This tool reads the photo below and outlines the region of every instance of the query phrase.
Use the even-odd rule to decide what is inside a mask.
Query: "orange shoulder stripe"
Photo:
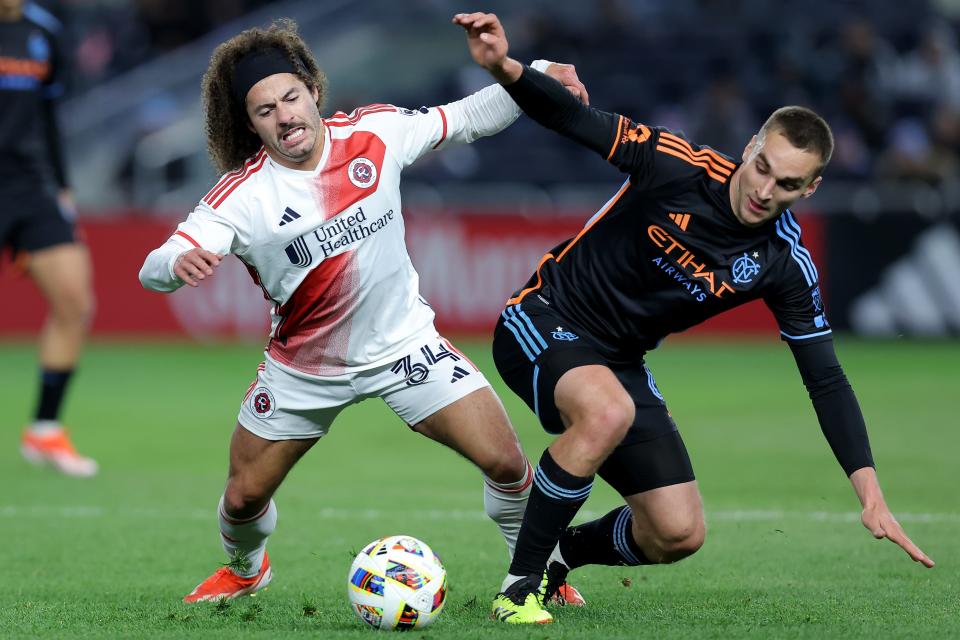
[[[669,139],[662,139],[661,143],[665,146],[671,147],[681,152],[694,159],[708,162],[717,172],[728,176],[732,174],[732,170],[715,162],[710,155],[704,152],[694,152],[689,145],[685,145]]]
[[[694,151],[689,142],[677,136],[665,132],[661,134],[661,140],[670,140],[682,146],[695,157],[700,157],[707,156],[716,164],[727,169],[734,170],[737,166],[716,152],[710,149],[702,148],[698,151]]]
[[[684,153],[673,148],[662,145],[657,145],[656,150],[678,158],[687,162],[692,165],[702,167],[710,177],[724,184],[727,180],[727,176],[719,174],[713,171],[714,167],[705,161],[695,159]]]

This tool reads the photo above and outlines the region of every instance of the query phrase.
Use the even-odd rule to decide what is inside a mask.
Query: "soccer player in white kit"
[[[380,397],[413,429],[463,454],[484,472],[485,511],[498,524],[512,554],[531,483],[531,471],[504,410],[481,372],[434,328],[434,312],[418,292],[418,276],[406,251],[399,188],[401,170],[429,151],[493,134],[511,124],[521,112],[500,86],[494,85],[448,105],[410,110],[381,103],[321,118],[326,79],[291,21],[279,21],[267,29],[248,30],[217,47],[202,83],[209,151],[219,169],[226,172],[166,243],[149,254],[139,274],[144,287],[164,293],[204,283],[228,253],[240,258],[271,304],[272,325],[262,364],[242,403],[231,443],[228,479],[218,510],[222,544],[232,559],[183,598],[187,602],[232,598],[256,592],[269,584],[273,573],[264,547],[278,520],[272,496],[294,463],[326,433],[341,410],[365,398]],[[537,61],[539,67],[585,98],[585,91],[571,66]]]

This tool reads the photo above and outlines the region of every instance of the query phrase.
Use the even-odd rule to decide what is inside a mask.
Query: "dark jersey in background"
[[[57,39],[61,26],[53,16],[34,4],[26,3],[21,19],[11,22],[0,22],[0,191],[37,189],[38,182],[52,193],[67,186],[59,135],[54,112],[54,101],[63,91],[61,77],[63,64]]]

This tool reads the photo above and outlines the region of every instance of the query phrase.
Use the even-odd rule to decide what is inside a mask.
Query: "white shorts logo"
[[[360,157],[353,160],[348,167],[348,177],[352,184],[360,188],[369,188],[375,183],[377,176],[377,169],[373,162],[364,157]]]
[[[250,405],[253,411],[261,418],[267,418],[273,415],[277,406],[273,394],[265,387],[257,387],[250,396]]]

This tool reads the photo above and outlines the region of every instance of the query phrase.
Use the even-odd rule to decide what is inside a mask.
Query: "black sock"
[[[66,388],[72,374],[73,370],[58,371],[43,369],[41,376],[40,395],[36,412],[36,421],[57,421]]]
[[[545,450],[534,473],[533,485],[519,533],[515,553],[508,573],[521,576],[542,574],[550,554],[557,543],[558,539],[589,495],[593,481],[593,476],[585,477],[574,476],[561,468],[553,459],[548,450]]]
[[[599,519],[566,529],[560,539],[560,551],[566,564],[572,569],[589,564],[606,565],[633,566],[652,563],[637,545],[632,534],[632,515],[628,506],[621,506]]]

